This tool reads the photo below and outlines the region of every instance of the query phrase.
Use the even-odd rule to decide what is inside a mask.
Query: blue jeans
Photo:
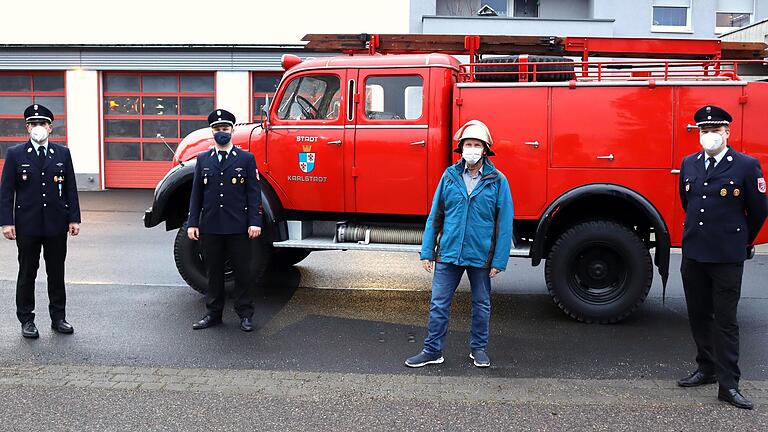
[[[486,349],[489,331],[490,311],[490,284],[489,269],[472,267],[464,267],[438,262],[435,266],[432,287],[432,294],[428,327],[428,334],[424,343],[424,351],[428,353],[442,353],[443,341],[448,329],[449,315],[453,296],[464,272],[466,271],[470,282],[472,301],[470,349]]]

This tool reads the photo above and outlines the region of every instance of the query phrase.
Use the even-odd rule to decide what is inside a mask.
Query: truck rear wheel
[[[645,299],[651,287],[653,272],[651,258],[648,250],[639,237],[626,226],[611,221],[591,221],[578,224],[566,230],[556,241],[549,253],[545,267],[545,276],[548,290],[554,301],[561,310],[576,320],[588,323],[613,323],[621,321],[633,313]]]
[[[177,269],[184,280],[190,287],[201,293],[205,293],[208,283],[206,267],[201,249],[198,241],[190,240],[187,236],[187,226],[185,222],[177,233],[174,243],[174,257]],[[269,257],[267,249],[262,241],[252,241],[252,255],[250,273],[253,286],[258,288]],[[234,274],[228,259],[225,265],[225,289],[230,293],[234,287]]]

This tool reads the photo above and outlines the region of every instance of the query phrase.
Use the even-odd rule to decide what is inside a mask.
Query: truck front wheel
[[[180,275],[189,286],[200,293],[205,293],[208,284],[207,273],[203,255],[198,241],[190,240],[187,235],[187,225],[185,222],[177,233],[174,243],[174,259]],[[267,249],[262,241],[251,241],[252,249],[252,255],[250,273],[251,280],[254,286],[258,288],[258,283],[262,277],[269,257]],[[234,275],[228,259],[225,264],[225,289],[230,293],[234,286]]]
[[[590,221],[573,226],[561,234],[551,249],[545,265],[545,277],[548,290],[554,301],[562,311],[576,320],[589,323],[616,323],[629,316],[645,299],[652,283],[653,269],[649,251],[638,236],[626,226],[610,221]]]

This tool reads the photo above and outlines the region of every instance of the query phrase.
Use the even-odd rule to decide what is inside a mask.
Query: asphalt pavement
[[[73,336],[53,335],[48,326],[43,268],[38,275],[38,321],[40,340],[22,340],[14,312],[15,244],[0,241],[0,369],[48,367],[120,367],[215,371],[265,371],[276,374],[316,374],[323,379],[354,376],[375,377],[357,388],[416,377],[452,379],[457,386],[436,393],[453,394],[481,379],[500,380],[498,385],[527,390],[528,380],[554,380],[556,399],[542,392],[534,398],[445,401],[439,397],[419,400],[363,392],[363,399],[347,397],[351,389],[323,394],[250,391],[238,393],[195,391],[99,387],[92,379],[85,389],[74,386],[75,379],[63,373],[57,382],[42,383],[0,374],[0,413],[22,429],[40,429],[43,419],[56,419],[64,410],[55,403],[55,394],[65,394],[77,408],[99,405],[102,409],[78,420],[62,415],[62,430],[136,430],[142,423],[152,430],[189,430],[207,423],[211,430],[223,430],[230,425],[258,424],[268,431],[302,420],[303,429],[428,429],[499,430],[511,425],[520,430],[639,430],[643,429],[698,430],[729,424],[733,430],[766,430],[768,403],[751,413],[736,412],[715,402],[713,387],[680,404],[674,401],[688,393],[664,386],[693,369],[694,346],[690,338],[679,274],[679,255],[675,254],[665,303],[657,276],[647,302],[631,317],[618,325],[587,325],[571,321],[556,308],[546,293],[542,267],[531,267],[528,260],[512,260],[507,271],[494,280],[490,348],[493,366],[485,371],[474,368],[467,356],[470,305],[465,284],[456,298],[442,366],[413,370],[403,367],[403,360],[421,349],[428,309],[430,275],[422,270],[416,256],[408,254],[318,251],[291,270],[270,274],[267,294],[258,297],[255,318],[257,330],[249,334],[238,331],[235,313],[228,311],[223,326],[194,332],[190,325],[205,312],[202,297],[184,284],[175,269],[171,250],[175,232],[144,228],[140,217],[152,199],[149,191],[112,191],[80,194],[84,210],[81,236],[69,240],[67,317],[77,330]],[[759,402],[768,401],[768,293],[765,288],[767,256],[759,255],[746,265],[740,312],[742,357],[740,363],[747,393]],[[627,397],[642,393],[651,384],[650,396],[637,401],[635,411],[626,403],[578,398],[590,389],[628,382]],[[39,416],[14,411],[13,406],[26,400],[41,408]],[[257,406],[233,421],[239,406]],[[148,414],[162,407],[164,415],[152,422]],[[135,416],[124,416],[122,409],[141,407]],[[587,384],[578,388],[569,385],[580,380]],[[359,422],[342,416],[359,415]]]

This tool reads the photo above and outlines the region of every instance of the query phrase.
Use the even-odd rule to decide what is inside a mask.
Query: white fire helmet
[[[491,149],[491,148],[493,142],[488,127],[482,122],[478,120],[470,120],[457,130],[453,138],[458,141],[458,147],[453,151],[460,154],[462,151],[461,141],[468,138],[478,139],[486,144],[486,156],[492,156],[496,154]]]

